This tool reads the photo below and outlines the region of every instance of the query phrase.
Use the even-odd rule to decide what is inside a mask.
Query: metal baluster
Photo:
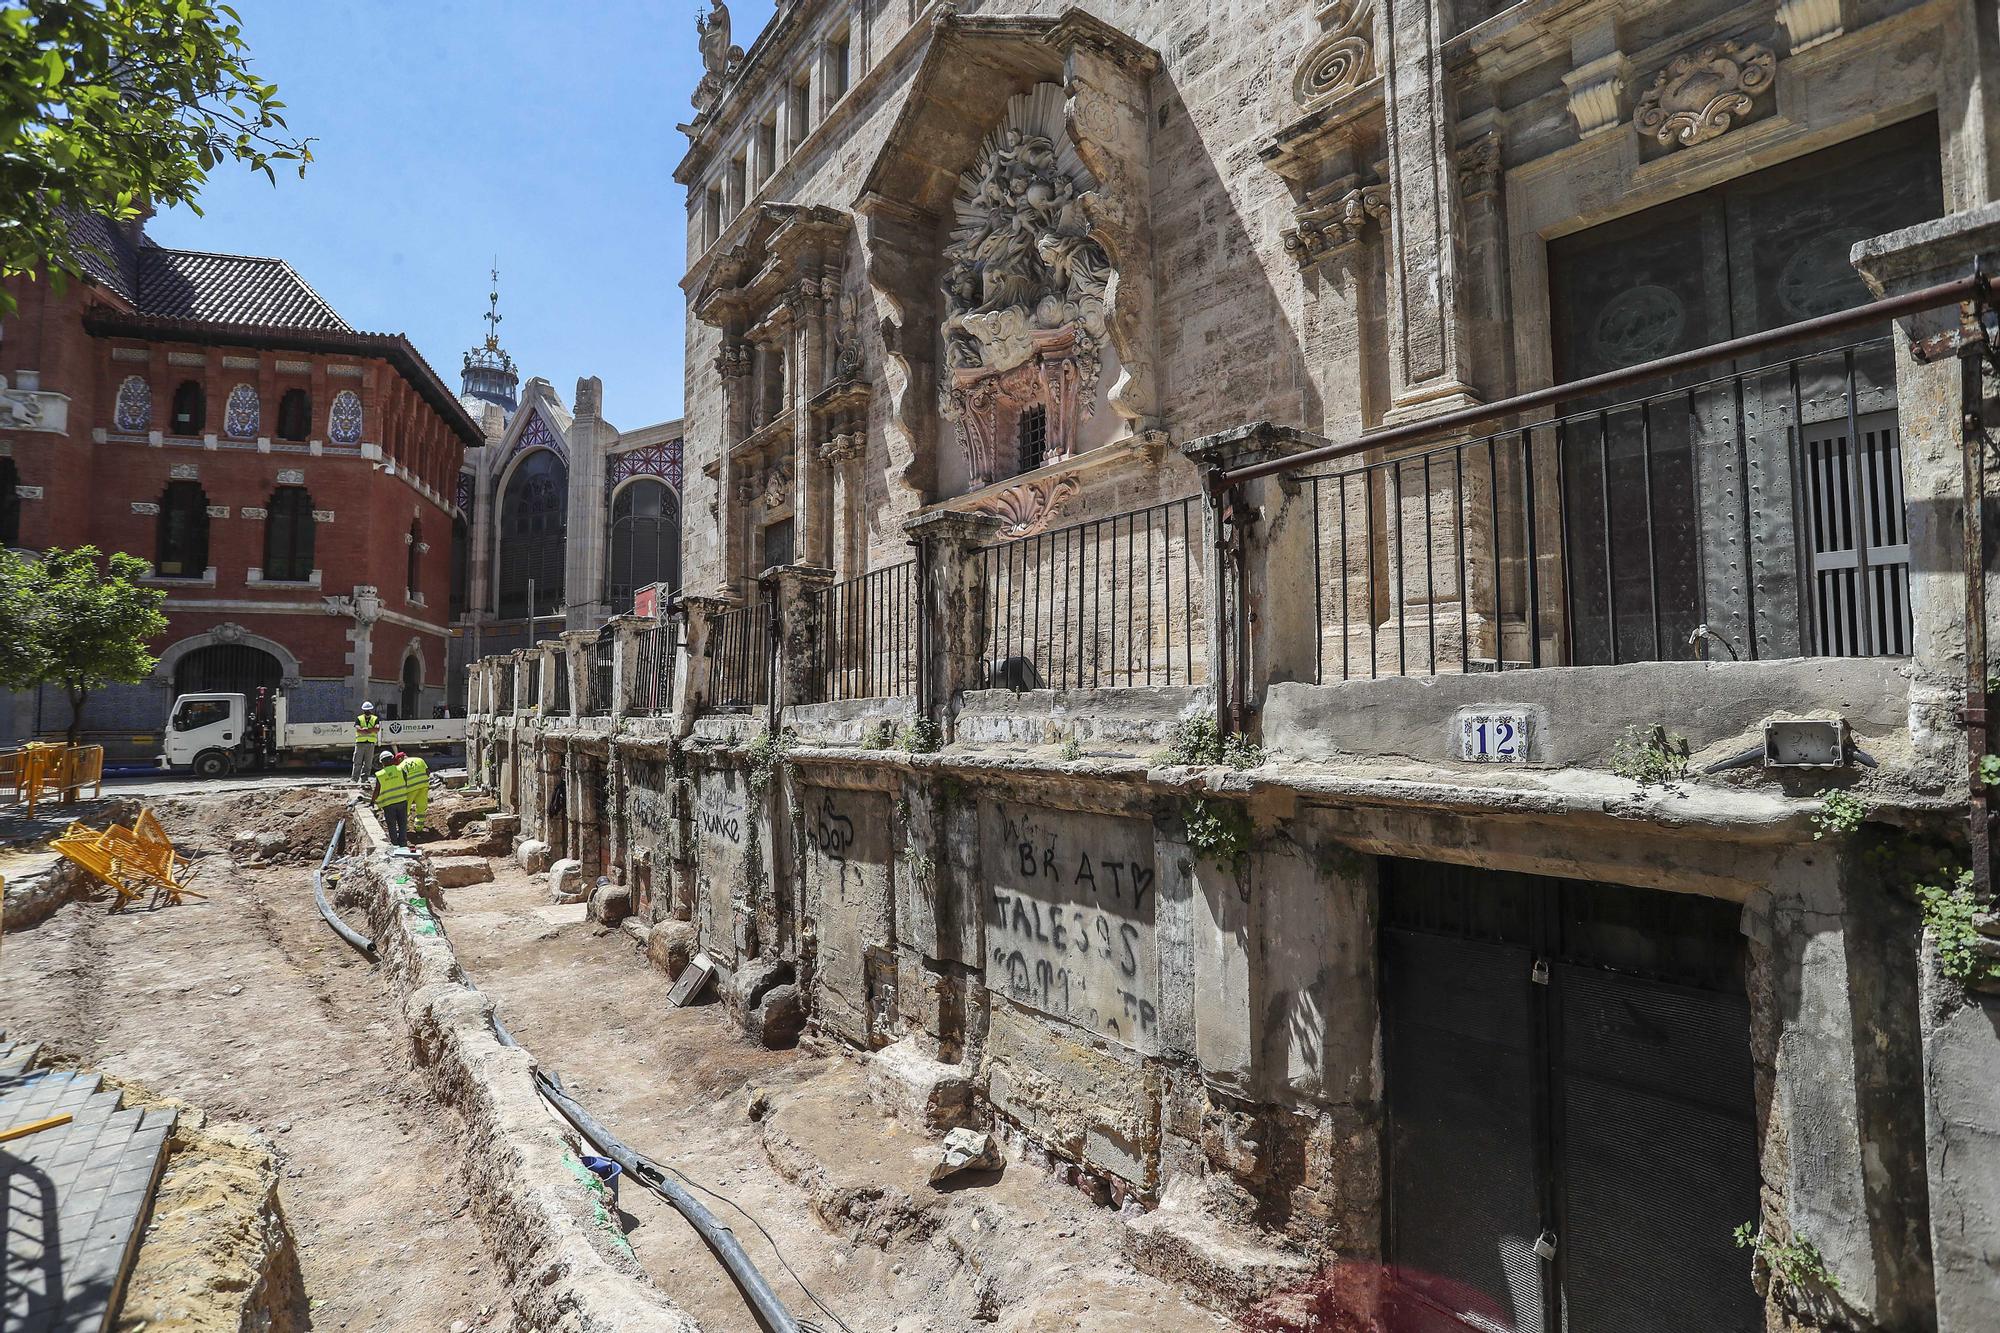
[[[1403,529],[1402,482],[1403,460],[1396,460],[1391,465],[1392,470],[1390,479],[1394,493],[1394,504],[1391,512],[1396,554],[1393,564],[1396,580],[1395,599],[1398,635],[1398,675],[1407,676],[1407,631],[1406,624],[1407,602],[1407,552]]]
[[[1423,501],[1425,508],[1425,555],[1427,611],[1426,615],[1428,674],[1437,675],[1436,652],[1436,631],[1435,618],[1437,611],[1434,576],[1434,532],[1431,469],[1431,454],[1427,451],[1422,457]]]
[[[1815,599],[1813,595],[1814,575],[1811,564],[1810,535],[1807,529],[1807,506],[1800,491],[1811,483],[1806,479],[1808,470],[1798,357],[1787,363],[1792,413],[1792,429],[1787,454],[1792,500],[1792,514],[1801,655],[1814,655],[1817,647]]]
[[[1853,546],[1855,557],[1855,573],[1863,630],[1861,638],[1862,653],[1873,656],[1880,652],[1876,621],[1878,607],[1868,557],[1870,531],[1868,493],[1872,488],[1866,484],[1868,470],[1864,463],[1863,442],[1859,431],[1854,348],[1848,347],[1843,356],[1843,379],[1846,396],[1849,469],[1849,492],[1853,514]]]
[[[1538,577],[1532,442],[1532,428],[1523,428],[1520,433],[1523,461],[1525,545],[1527,565],[1526,587],[1530,642],[1530,664],[1536,668],[1542,665]]]
[[[1610,499],[1609,495],[1611,476],[1608,445],[1609,441],[1609,413],[1599,412],[1598,427],[1599,431],[1600,489],[1604,558],[1604,576],[1610,661],[1615,664],[1621,661],[1615,585],[1615,561]]]
[[[1750,512],[1751,503],[1743,374],[1738,373],[1732,378],[1738,478],[1740,528],[1742,545],[1741,564],[1745,602],[1745,634],[1750,660],[1756,660],[1760,657],[1756,602],[1756,576]]]
[[[1655,516],[1652,481],[1653,458],[1651,420],[1651,404],[1649,400],[1640,402],[1643,482],[1646,528],[1646,554],[1649,577],[1652,630],[1652,660],[1664,660],[1660,606],[1660,588],[1655,536]]]
[[[1456,586],[1460,607],[1461,675],[1469,672],[1470,603],[1468,586],[1465,535],[1467,520],[1463,489],[1464,482],[1463,469],[1464,446],[1453,446],[1452,454],[1454,473],[1454,522],[1456,533]]]
[[[1367,543],[1369,656],[1370,679],[1379,678],[1378,618],[1376,608],[1376,590],[1377,584],[1375,514],[1373,502],[1373,483],[1376,466],[1363,469],[1365,532]]]

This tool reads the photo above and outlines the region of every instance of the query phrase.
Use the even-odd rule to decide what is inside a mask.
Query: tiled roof
[[[97,214],[72,209],[65,212],[84,275],[110,289],[129,302],[136,300],[137,259],[132,241],[132,229],[123,227]]]
[[[284,260],[166,248],[147,243],[138,253],[139,285],[136,303],[139,314],[164,318],[273,328],[351,331],[351,327]]]

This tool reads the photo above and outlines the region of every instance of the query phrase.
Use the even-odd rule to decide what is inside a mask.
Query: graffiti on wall
[[[982,858],[986,869],[987,985],[1017,1002],[1148,1054],[1159,1049],[1159,960],[1155,933],[1156,879],[1151,825],[1145,821],[1049,810],[995,802],[982,811]]]

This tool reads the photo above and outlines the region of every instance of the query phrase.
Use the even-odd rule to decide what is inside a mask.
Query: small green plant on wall
[[[1690,749],[1685,737],[1669,732],[1662,726],[1635,726],[1627,729],[1613,745],[1610,762],[1611,772],[1641,784],[1670,786],[1685,777],[1688,773]]]
[[[1914,888],[1925,927],[1935,942],[1941,969],[1948,978],[1966,986],[2000,982],[2000,963],[1987,956],[1978,923],[1979,917],[1993,909],[1991,900],[1983,901],[1974,890],[1972,872],[1967,870],[1943,877],[1941,883],[1918,883]]]
[[[1252,829],[1250,817],[1242,805],[1230,800],[1195,798],[1183,803],[1183,819],[1190,848],[1200,855],[1220,864],[1237,868],[1248,858]]]
[[[1244,735],[1222,736],[1213,716],[1203,713],[1179,720],[1169,732],[1169,744],[1157,757],[1161,763],[1180,766],[1223,765],[1240,770],[1258,767],[1263,761],[1262,749]]]
[[[1830,1290],[1839,1289],[1839,1279],[1829,1269],[1823,1256],[1810,1241],[1796,1237],[1784,1242],[1777,1242],[1763,1232],[1757,1223],[1753,1221],[1739,1225],[1732,1234],[1738,1247],[1752,1250],[1755,1258],[1762,1261],[1773,1277],[1794,1288],[1807,1289],[1815,1286]]]
[[[901,747],[913,753],[932,753],[942,748],[943,739],[940,729],[931,718],[917,715],[904,724],[899,733]]]
[[[1833,790],[1824,795],[1820,808],[1811,818],[1815,828],[1814,839],[1819,840],[1827,836],[1852,834],[1860,827],[1867,813],[1867,806],[1861,799],[1849,793]]]
[[[1073,762],[1079,760],[1083,757],[1083,750],[1078,738],[1072,735],[1063,742],[1059,753],[1062,760]]]

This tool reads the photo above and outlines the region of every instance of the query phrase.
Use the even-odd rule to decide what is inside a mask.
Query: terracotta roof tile
[[[148,244],[139,250],[137,308],[143,315],[234,325],[292,329],[351,331],[351,327],[285,261],[278,259],[174,249]]]

